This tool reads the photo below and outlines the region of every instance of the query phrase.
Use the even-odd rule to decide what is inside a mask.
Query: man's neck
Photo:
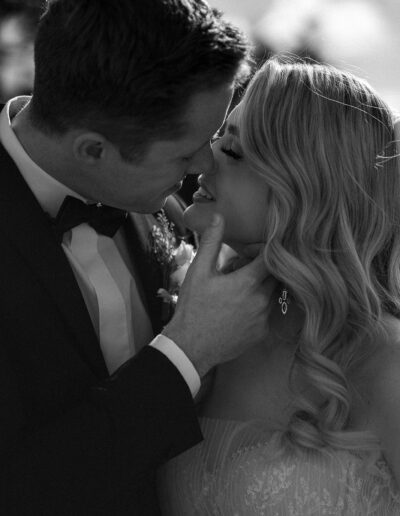
[[[11,126],[15,134],[25,151],[34,162],[44,171],[55,179],[68,186],[68,170],[73,169],[69,153],[65,149],[65,144],[59,139],[50,137],[35,127],[31,120],[30,113],[30,107],[29,104],[15,115],[11,121]]]

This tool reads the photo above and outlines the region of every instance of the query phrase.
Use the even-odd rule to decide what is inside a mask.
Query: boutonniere
[[[177,302],[179,291],[186,275],[188,269],[195,256],[195,252],[194,247],[183,240],[178,243],[177,239],[174,232],[174,224],[168,220],[163,210],[156,216],[159,225],[153,225],[151,232],[151,250],[156,260],[161,266],[163,277],[162,284],[158,290],[157,294],[163,301],[162,320],[165,324],[172,317],[175,306]]]

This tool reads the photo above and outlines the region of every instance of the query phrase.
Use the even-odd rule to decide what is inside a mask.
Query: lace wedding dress
[[[400,495],[387,465],[382,456],[363,456],[344,451],[332,451],[328,456],[309,451],[296,455],[285,453],[279,455],[279,434],[265,431],[260,423],[201,418],[201,425],[205,439],[202,443],[167,463],[159,472],[159,495],[163,516],[217,515],[222,516],[311,516],[315,515],[344,516],[400,516]]]

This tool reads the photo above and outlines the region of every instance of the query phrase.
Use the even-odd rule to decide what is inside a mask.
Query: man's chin
[[[136,205],[129,208],[125,208],[130,212],[133,212],[143,214],[151,214],[155,213],[160,210],[165,206],[167,198],[163,197],[165,198],[160,199],[156,199],[145,204],[143,205]]]

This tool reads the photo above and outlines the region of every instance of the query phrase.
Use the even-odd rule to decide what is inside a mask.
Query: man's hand
[[[162,332],[177,344],[185,353],[192,362],[201,376],[217,364],[235,358],[249,348],[265,339],[268,332],[267,322],[271,295],[277,283],[268,273],[261,255],[257,256],[252,262],[229,274],[223,274],[217,271],[217,259],[222,243],[224,224],[221,216],[216,215],[212,224],[204,233],[195,259],[188,272],[180,291],[179,298],[174,317]]]

